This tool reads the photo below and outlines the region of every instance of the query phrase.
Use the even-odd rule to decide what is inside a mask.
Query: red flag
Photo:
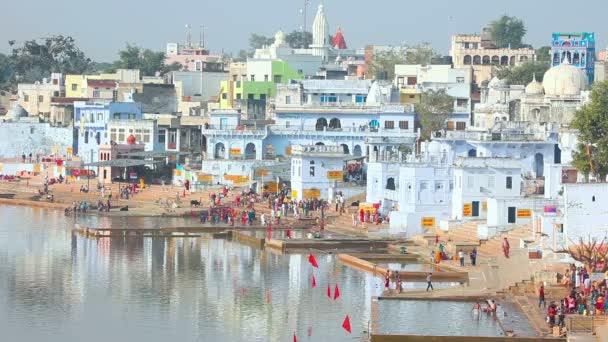
[[[352,333],[351,329],[350,320],[348,315],[347,314],[344,320],[342,325],[343,329],[347,331],[348,333]]]
[[[317,268],[319,267],[315,257],[313,256],[315,255],[310,254],[308,260],[311,264],[313,267]]]
[[[340,293],[338,285],[336,283],[334,291],[334,301],[337,300],[337,299],[340,295]]]
[[[331,300],[331,289],[329,284],[328,283],[327,290],[327,295]]]
[[[312,336],[312,327],[308,327],[307,330],[308,337]]]
[[[316,286],[316,280],[313,274],[312,279],[312,288],[315,288]]]
[[[294,331],[293,338],[293,342],[297,342],[297,338],[295,333]]]

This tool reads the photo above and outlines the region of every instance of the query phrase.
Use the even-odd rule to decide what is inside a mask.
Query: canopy
[[[170,151],[142,151],[138,152],[135,152],[121,153],[118,155],[125,157],[132,157],[153,158],[164,158],[172,156],[184,155],[188,155],[190,154],[186,152]]]
[[[371,120],[370,123],[370,127],[379,127],[379,123],[378,121],[374,119],[375,120]]]
[[[152,164],[157,163],[162,163],[162,161],[139,160],[133,159],[113,159],[115,160],[99,161],[100,162],[85,163],[84,166],[95,167],[123,167],[121,168],[140,166]]]

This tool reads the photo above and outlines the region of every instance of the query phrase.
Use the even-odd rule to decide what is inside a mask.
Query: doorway
[[[508,207],[508,223],[515,223],[516,221],[516,207]]]
[[[479,206],[480,202],[478,201],[473,201],[472,204],[472,216],[474,217],[478,217],[479,215]]]

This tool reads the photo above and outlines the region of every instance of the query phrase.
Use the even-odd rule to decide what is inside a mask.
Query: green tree
[[[418,115],[421,128],[421,136],[424,140],[430,138],[432,132],[440,130],[444,128],[445,123],[453,111],[454,103],[454,98],[447,94],[445,89],[434,90],[430,89],[422,94],[420,103],[416,105],[416,111]]]
[[[501,79],[506,79],[510,84],[519,85],[526,85],[532,82],[534,75],[536,76],[536,80],[540,82],[542,79],[545,73],[550,67],[548,63],[542,62],[528,61],[516,66],[508,67],[499,67],[496,71],[496,76]]]
[[[504,15],[496,20],[490,22],[489,27],[492,40],[495,41],[498,48],[506,48],[510,46],[512,48],[518,48],[522,46],[522,41],[527,31],[523,21],[515,17],[513,17]]]
[[[536,50],[536,53],[537,61],[542,62],[547,62],[548,65],[551,60],[550,52],[551,48],[550,46],[542,46]]]
[[[573,164],[588,180],[590,175],[595,177],[598,182],[605,182],[608,174],[608,81],[604,81],[595,84],[592,90],[590,102],[577,111],[571,126],[579,131],[577,151],[573,152]]]
[[[5,55],[0,53],[0,90],[4,90],[8,89],[10,80],[12,75],[12,68],[11,66],[9,57]]]
[[[10,57],[11,75],[11,85],[14,89],[17,83],[33,83],[51,75],[51,73],[76,74],[84,73],[88,71],[90,66],[91,60],[81,51],[72,37],[59,35],[45,38],[39,40],[31,40],[18,44],[14,41],[10,41],[9,45],[13,47],[12,53]]]
[[[254,33],[253,32],[250,36],[249,41],[250,50],[255,51],[255,49],[259,49],[265,46],[271,45],[274,41],[274,37],[268,37]]]
[[[286,35],[285,38],[286,43],[292,48],[297,49],[307,49],[312,43],[313,38],[312,33],[305,31],[305,32],[294,30],[294,31]]]
[[[406,64],[406,53],[405,49],[395,48],[382,51],[375,53],[373,57],[369,66],[369,70],[373,78],[381,74],[386,74],[388,80],[394,79],[395,75],[395,65],[402,64]]]
[[[433,58],[441,57],[439,53],[433,49],[429,43],[422,43],[407,48],[405,56],[405,61],[407,64],[426,65],[431,64]]]
[[[163,74],[172,71],[181,70],[182,66],[178,63],[174,63],[170,65],[165,65],[165,54],[162,52],[156,52],[149,49],[144,49],[128,43],[127,44],[124,50],[119,51],[119,59],[113,63],[113,69],[139,69],[141,76],[154,76],[158,73]]]

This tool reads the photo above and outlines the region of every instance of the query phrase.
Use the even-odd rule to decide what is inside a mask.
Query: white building
[[[515,199],[520,197],[522,180],[521,173],[521,161],[509,158],[487,158],[469,157],[457,159],[454,166],[454,189],[452,195],[452,218],[457,220],[478,219],[483,219],[487,218],[488,206],[487,198],[504,199]],[[513,214],[509,209],[509,217]]]
[[[564,184],[564,245],[578,244],[581,237],[586,242],[591,238],[598,238],[600,241],[608,236],[608,183],[579,183],[575,184]]]
[[[296,145],[292,148],[291,171],[291,179],[292,199],[299,200],[307,198],[322,198],[327,199],[334,197],[335,182],[343,180],[343,175],[344,159],[345,155],[341,146]]]

